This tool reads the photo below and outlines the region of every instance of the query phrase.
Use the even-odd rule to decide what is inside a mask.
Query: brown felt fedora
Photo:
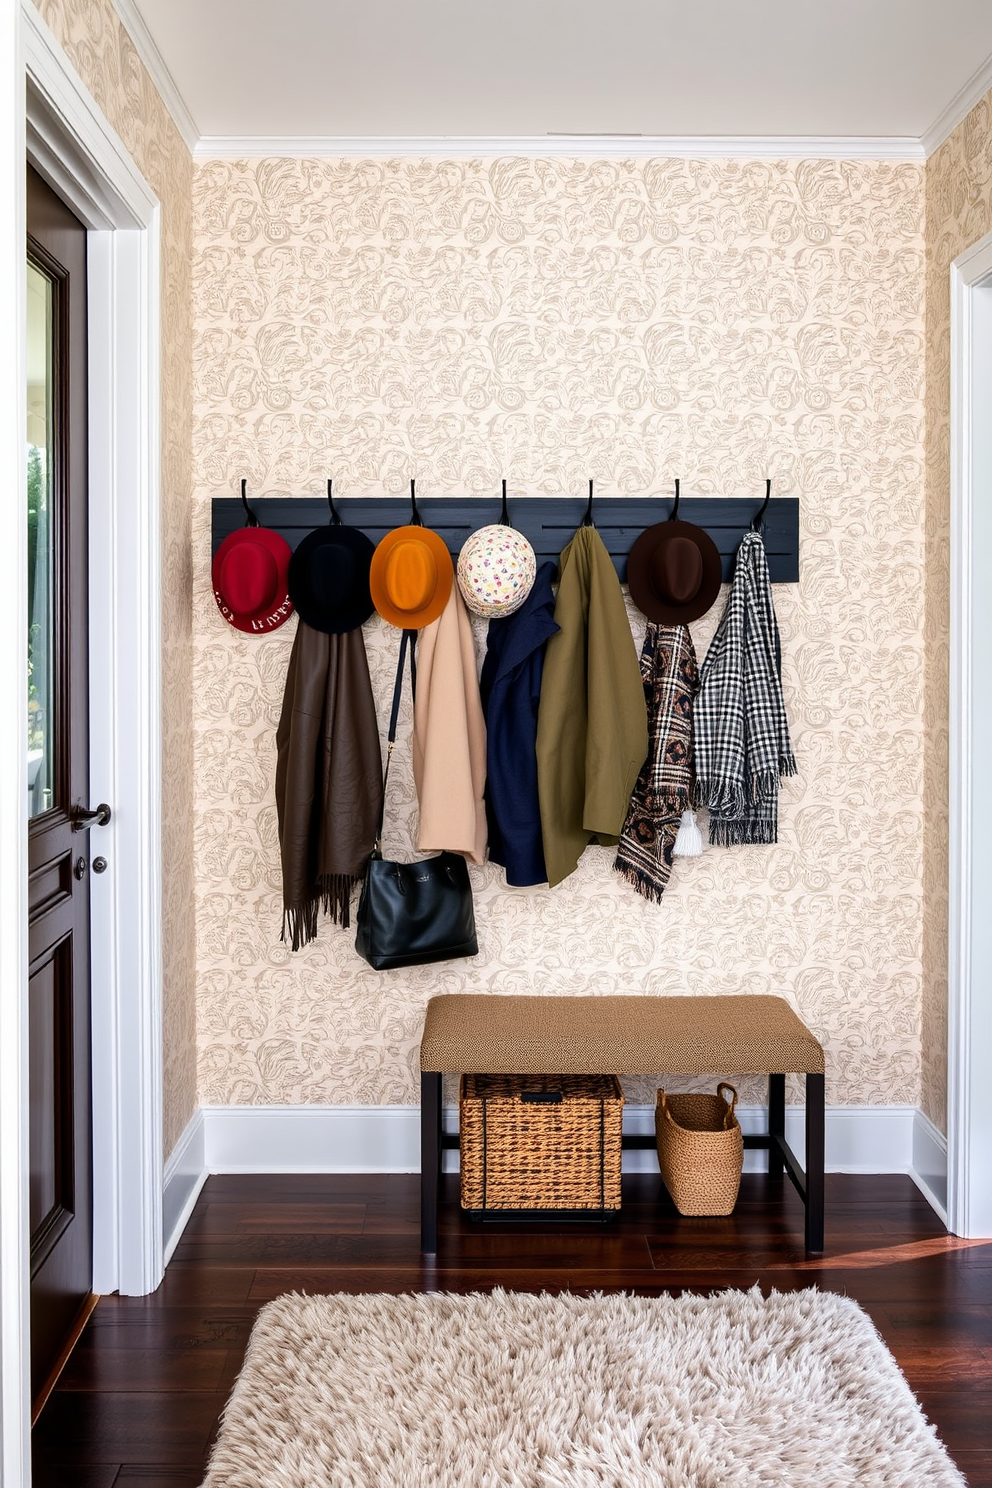
[[[645,530],[635,541],[628,556],[627,579],[632,599],[649,621],[669,625],[685,624],[701,617],[710,609],[719,594],[722,578],[722,563],[716,544],[705,530],[676,516],[674,511],[672,517]]]

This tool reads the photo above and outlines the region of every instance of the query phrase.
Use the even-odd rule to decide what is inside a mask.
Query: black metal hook
[[[594,527],[593,514],[593,489],[594,483],[591,478],[589,481],[589,491],[587,507],[582,522],[582,526]]]
[[[241,499],[246,515],[246,526],[251,527],[256,527],[260,525],[257,517],[250,507],[247,500],[246,491],[247,482],[242,478],[241,485]]]
[[[412,508],[410,525],[424,525],[420,514],[417,507],[415,493],[415,480],[411,478],[410,485],[411,507]]]
[[[674,504],[668,520],[679,520],[678,516],[678,512],[680,500],[680,479],[675,478],[675,495]]]
[[[502,482],[502,495],[501,514],[499,520],[499,525],[510,525],[507,504],[507,482],[504,478]]]
[[[333,484],[333,480],[327,479],[327,498],[330,511],[330,525],[342,525],[342,520],[334,505],[332,490]]]
[[[766,510],[770,500],[772,483],[770,479],[766,479],[766,493],[763,504],[751,521],[750,526],[752,531],[757,532],[761,529]]]

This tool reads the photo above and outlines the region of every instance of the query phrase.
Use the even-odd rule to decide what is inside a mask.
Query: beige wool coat
[[[440,618],[422,630],[417,649],[417,683],[414,713],[413,766],[420,811],[419,850],[424,851],[448,850],[464,854],[470,861],[481,865],[486,859],[487,827],[483,795],[486,777],[486,732],[481,703],[471,623],[457,583],[453,583],[450,599]]]

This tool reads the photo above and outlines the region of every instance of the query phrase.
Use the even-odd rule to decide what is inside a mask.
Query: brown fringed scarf
[[[675,840],[683,812],[691,807],[694,776],[693,741],[693,705],[699,682],[695,652],[688,627],[648,623],[640,659],[648,715],[649,751],[636,783],[613,867],[645,898],[659,903],[671,873]]]
[[[349,926],[351,890],[364,876],[379,823],[382,806],[382,760],[378,728],[362,628],[334,636],[314,630],[300,621],[290,660],[281,716],[277,731],[276,795],[283,878],[283,940],[289,939],[294,951],[316,938],[319,907],[345,928]]]

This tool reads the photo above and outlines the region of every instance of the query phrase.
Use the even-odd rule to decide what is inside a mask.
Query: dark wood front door
[[[89,891],[92,832],[78,821],[79,809],[89,806],[87,564],[86,230],[37,175],[28,170],[27,263],[29,710],[28,714],[30,1166],[32,1397],[37,1402],[90,1298],[92,1274]]]

